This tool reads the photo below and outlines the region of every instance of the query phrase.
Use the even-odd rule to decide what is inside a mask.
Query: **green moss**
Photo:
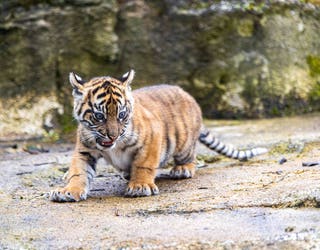
[[[278,108],[278,107],[275,106],[271,108],[270,112],[271,116],[279,116],[281,113]]]
[[[312,107],[313,111],[319,111],[320,109],[320,82],[318,81],[313,87],[309,93],[309,100]]]
[[[206,2],[208,1],[195,1],[190,3],[184,4],[182,7],[181,5],[179,9],[180,11],[193,10],[197,10],[206,9],[210,7],[212,3],[210,2],[212,1]]]
[[[308,55],[306,59],[307,61],[307,63],[309,67],[310,74],[312,77],[319,76],[320,76],[320,58],[319,56],[309,55]]]
[[[249,1],[244,1],[241,5],[240,3],[240,8],[245,11],[253,12],[258,13],[263,13],[263,12],[268,6],[267,7],[267,2],[263,1],[247,0]]]
[[[316,141],[312,142],[306,143],[304,147],[302,153],[301,151],[300,157],[302,158],[306,157],[309,153],[320,148],[320,142]]]
[[[320,64],[320,56],[308,55],[310,56],[307,56],[306,60],[309,67],[310,76],[318,80],[316,82],[310,91],[308,97],[309,100],[312,108],[312,110],[320,110]]]
[[[302,143],[294,143],[289,140],[288,142],[282,142],[272,147],[274,148],[270,149],[269,153],[273,155],[284,154],[297,153],[301,153],[304,149],[304,144]]]
[[[243,98],[247,101],[251,108],[252,107],[256,105],[256,101],[255,101],[259,96],[262,93],[259,93],[259,89],[257,88],[258,82],[255,80],[257,79],[249,79],[248,77],[244,83],[244,87],[243,90],[241,94]]]
[[[45,142],[54,143],[60,140],[60,134],[57,132],[52,130],[44,134],[43,141]]]
[[[209,113],[211,111],[215,109],[217,113],[221,109],[224,104],[222,98],[226,91],[226,86],[217,81],[216,82],[213,78],[210,82],[210,80],[202,79],[194,77],[195,78],[191,79],[190,85],[186,86],[185,88],[191,95],[195,97],[198,102],[201,106],[205,116],[210,117],[214,115]]]
[[[77,123],[76,122],[73,118],[71,114],[69,112],[65,112],[65,113],[61,115],[58,117],[59,123],[61,126],[61,132],[62,136],[65,135],[67,135],[74,132],[75,131],[77,127]]]
[[[300,2],[304,4],[309,3],[313,4],[314,5],[318,5],[319,7],[320,3],[319,0],[300,0]]]
[[[222,156],[210,155],[202,154],[200,154],[196,156],[196,159],[200,162],[209,163],[207,164],[213,163],[219,161],[223,158]]]
[[[241,19],[237,28],[238,34],[243,37],[251,37],[253,33],[254,29],[254,21],[251,19]]]

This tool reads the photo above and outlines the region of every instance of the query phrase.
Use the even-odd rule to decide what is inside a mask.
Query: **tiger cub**
[[[202,124],[202,113],[194,98],[177,86],[162,85],[147,87],[132,91],[130,85],[135,75],[135,71],[131,70],[120,79],[116,79],[108,76],[94,78],[88,81],[84,81],[74,73],[70,73],[69,79],[73,88],[74,104],[74,117],[79,123],[77,134],[77,140],[70,168],[68,173],[66,186],[50,192],[50,201],[78,201],[86,199],[89,191],[90,183],[95,174],[95,166],[98,159],[102,157],[109,163],[119,170],[128,174],[129,180],[125,195],[131,197],[157,195],[159,191],[155,183],[156,169],[165,166],[170,158],[174,159],[175,166],[171,171],[172,178],[191,178],[195,172],[195,147],[198,139],[209,148],[228,157],[243,160],[266,152],[265,148],[259,148],[243,151],[236,150],[227,146],[214,137]]]

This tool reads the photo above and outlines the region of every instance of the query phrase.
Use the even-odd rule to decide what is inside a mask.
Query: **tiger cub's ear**
[[[127,87],[129,87],[135,75],[135,71],[131,69],[131,70],[123,75],[121,79],[122,83]]]
[[[69,75],[69,81],[73,88],[73,96],[76,97],[82,96],[83,88],[83,81],[81,77],[77,75],[73,72],[70,72]]]

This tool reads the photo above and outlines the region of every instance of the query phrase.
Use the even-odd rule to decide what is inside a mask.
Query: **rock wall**
[[[319,41],[320,13],[317,1],[240,1],[148,0],[125,1],[121,0],[27,0],[13,0],[0,3],[0,100],[3,111],[0,117],[0,128],[3,132],[12,130],[11,118],[23,128],[15,128],[16,132],[34,133],[38,125],[29,130],[30,120],[44,121],[52,110],[57,110],[58,124],[63,131],[71,130],[71,90],[67,79],[68,71],[74,71],[86,78],[98,75],[120,76],[130,68],[135,68],[136,73],[135,87],[159,83],[179,84],[193,95],[201,105],[205,116],[211,118],[238,118],[247,117],[254,118],[296,114],[320,110],[320,45]],[[35,114],[25,111],[21,117],[21,110],[34,110],[35,103],[41,103],[43,111]],[[47,96],[48,104],[44,106],[43,101]],[[44,132],[39,128],[38,133]]]

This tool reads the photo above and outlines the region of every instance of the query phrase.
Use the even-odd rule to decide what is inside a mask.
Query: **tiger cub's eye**
[[[125,111],[121,111],[118,116],[119,119],[123,119],[125,117],[126,113]]]
[[[100,112],[95,112],[94,115],[95,119],[97,119],[99,121],[103,121],[104,119],[104,114]]]

